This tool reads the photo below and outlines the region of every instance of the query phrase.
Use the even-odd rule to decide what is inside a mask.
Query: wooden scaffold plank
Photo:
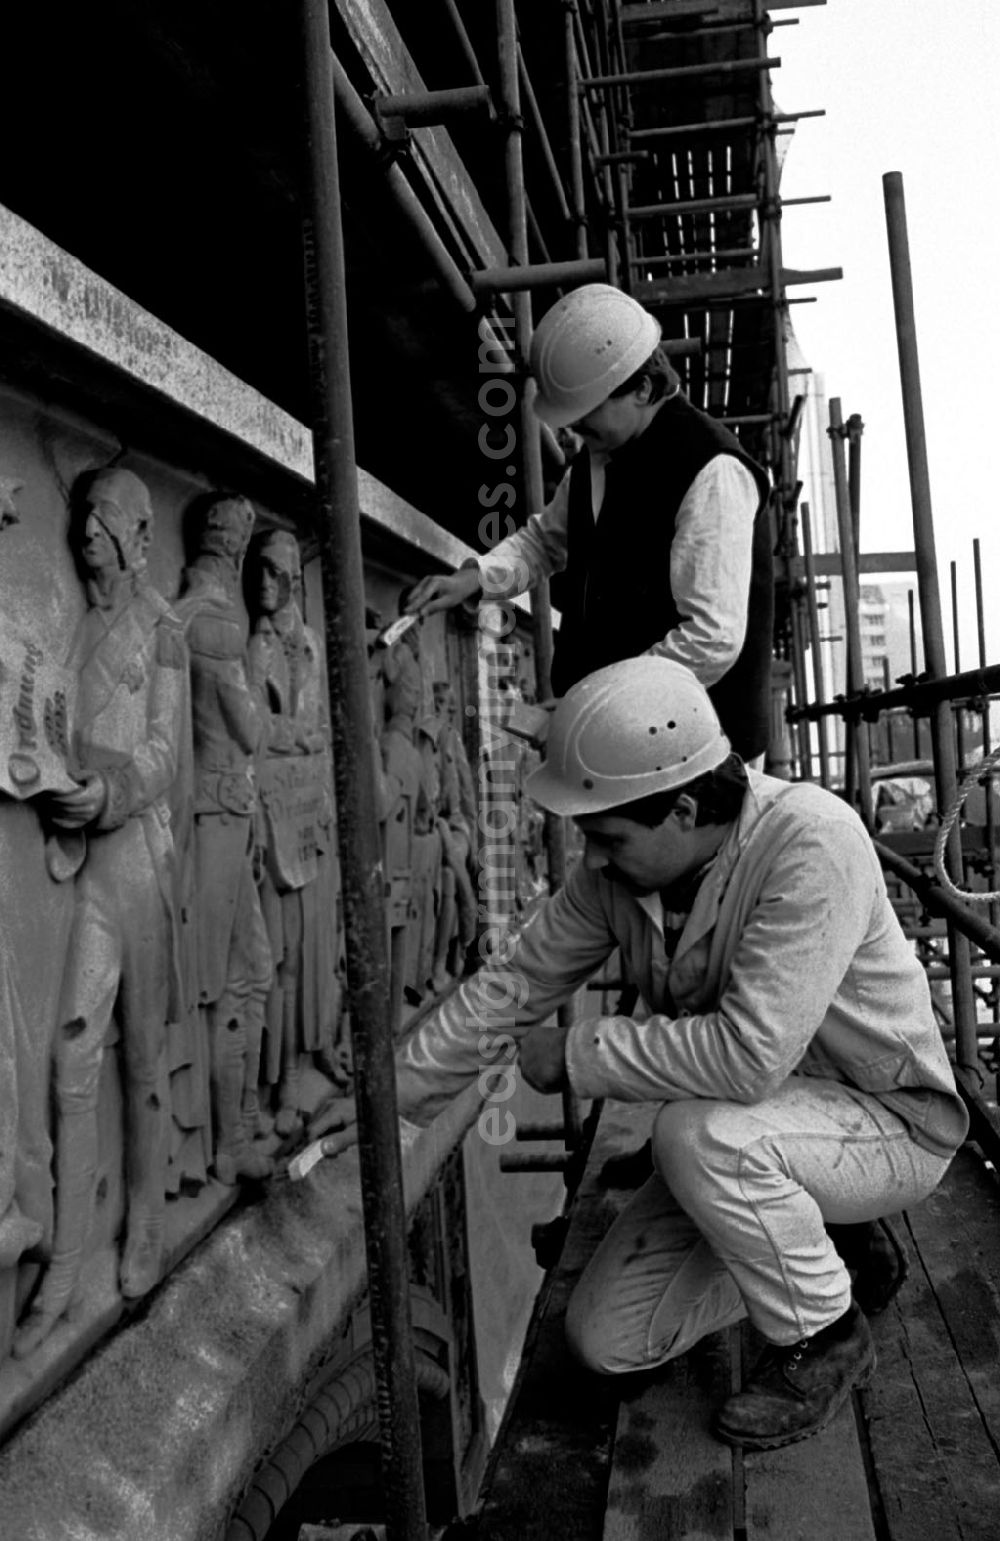
[[[747,1541],[842,1541],[876,1541],[866,1475],[852,1403],[848,1402],[825,1430],[807,1440],[773,1451],[745,1453],[744,1460]]]
[[[971,1261],[955,1238],[956,1225],[961,1223],[963,1167],[970,1153],[961,1151],[943,1187],[909,1217],[913,1270],[904,1291],[873,1327],[880,1364],[876,1376],[861,1396],[877,1485],[890,1541],[995,1541],[1000,1487],[996,1442],[987,1423],[994,1401],[983,1356],[990,1357],[994,1379],[997,1360],[995,1315],[986,1340],[976,1344],[972,1319],[963,1324],[962,1317],[974,1308],[987,1284],[978,1270],[959,1280]]]
[[[731,1357],[738,1349],[739,1331],[732,1329],[707,1337],[679,1359],[665,1366],[632,1397],[624,1396],[619,1412],[603,1541],[657,1541],[664,1537],[684,1537],[691,1541],[732,1541],[733,1525],[733,1452],[712,1436],[709,1425],[712,1411],[728,1394],[731,1386]]]

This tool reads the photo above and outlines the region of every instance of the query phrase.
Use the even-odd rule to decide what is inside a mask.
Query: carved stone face
[[[260,556],[259,573],[258,603],[261,614],[272,615],[278,613],[288,605],[293,596],[294,573],[290,569],[289,563],[278,550],[270,549],[262,552]]]
[[[421,704],[422,692],[422,685],[419,667],[412,655],[407,650],[400,648],[394,675],[388,683],[386,693],[386,702],[391,715],[411,718],[415,716]]]
[[[247,500],[240,498],[220,499],[210,505],[205,514],[199,537],[199,551],[225,557],[235,565],[239,566],[248,546],[254,523],[254,510]]]
[[[96,507],[91,506],[85,517],[80,552],[82,563],[91,574],[123,571],[125,566],[120,548],[112,534],[109,520],[110,506],[99,501]]]
[[[260,539],[256,546],[258,570],[257,604],[260,612],[265,615],[279,614],[294,599],[301,576],[301,560],[298,545],[294,537],[286,532],[271,532]]]
[[[145,484],[133,473],[120,468],[100,471],[89,484],[85,495],[82,522],[78,527],[79,552],[82,563],[92,574],[140,571],[144,567],[153,529],[153,511]]]
[[[456,715],[457,709],[457,703],[453,687],[445,681],[438,681],[433,684],[433,696],[435,709],[446,721],[453,722]]]

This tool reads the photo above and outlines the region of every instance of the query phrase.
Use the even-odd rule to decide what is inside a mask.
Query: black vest
[[[754,474],[760,495],[754,526],[747,633],[740,654],[728,673],[708,691],[734,749],[747,760],[766,749],[771,729],[770,682],[774,602],[767,474],[742,449],[727,429],[679,395],[663,404],[643,433],[614,453],[607,462],[605,495],[598,522],[593,518],[589,455],[581,451],[570,470],[566,568],[561,579],[561,618],[552,667],[552,688],[557,696],[593,670],[645,652],[684,620],[670,588],[670,554],[679,506],[698,472],[720,452],[733,455]]]

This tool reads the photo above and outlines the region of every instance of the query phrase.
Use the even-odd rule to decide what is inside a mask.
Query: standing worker
[[[661,328],[655,317],[622,291],[604,284],[588,284],[567,294],[545,314],[533,336],[529,364],[539,387],[534,411],[551,428],[571,427],[585,442],[550,503],[482,560],[449,575],[427,576],[414,587],[405,608],[425,614],[455,606],[484,592],[490,600],[512,598],[554,573],[564,572],[564,601],[552,668],[552,689],[557,696],[596,668],[648,651],[686,665],[708,690],[735,751],[749,761],[764,752],[770,735],[773,604],[772,552],[767,507],[769,479],[726,428],[690,403],[661,345]]]
[[[759,1365],[713,1420],[719,1439],[755,1450],[783,1446],[821,1430],[875,1367],[875,1352],[866,1316],[885,1307],[905,1279],[905,1257],[882,1218],[922,1201],[938,1185],[969,1126],[931,1005],[927,979],[892,910],[872,843],[853,809],[821,787],[760,776],[732,753],[705,691],[682,665],[644,656],[607,667],[574,686],[555,708],[544,761],[526,787],[547,811],[574,818],[585,840],[585,853],[562,887],[402,1044],[397,1054],[397,1101],[402,1116],[425,1125],[483,1070],[518,1058],[524,1078],[538,1091],[659,1105],[653,1129],[654,1172],[628,1203],[591,1258],[568,1305],[569,1344],[588,1368],[609,1375],[652,1370],[684,1353],[701,1338],[747,1316],[768,1343]],[[551,1017],[617,949],[650,1008],[648,1017],[589,1015],[567,1027]],[[334,1155],[354,1139],[354,1105],[341,1099],[313,1121],[324,1155]]]

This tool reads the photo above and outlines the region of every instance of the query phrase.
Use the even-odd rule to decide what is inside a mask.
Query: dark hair
[[[696,826],[731,822],[738,816],[748,784],[746,767],[738,755],[732,752],[720,765],[687,783],[608,810],[619,817],[631,820],[653,829],[666,818],[682,794],[687,794],[697,799]]]
[[[610,393],[611,398],[621,397],[639,389],[646,378],[651,384],[650,401],[657,401],[667,396],[675,394],[680,387],[680,380],[665,351],[660,344],[645,362],[625,381]]]

